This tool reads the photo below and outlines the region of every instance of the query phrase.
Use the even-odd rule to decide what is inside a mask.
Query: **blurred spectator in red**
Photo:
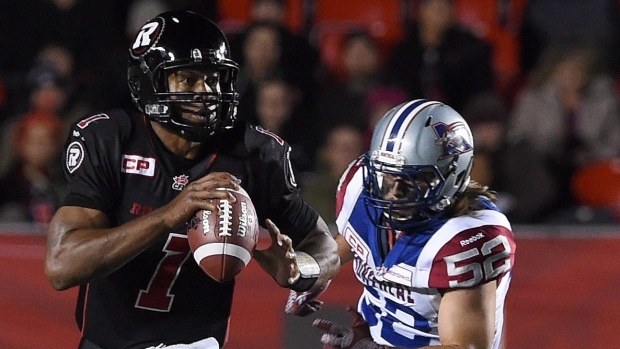
[[[620,73],[620,13],[618,0],[561,0],[538,0],[534,1],[526,1],[519,34],[520,46],[520,59],[522,72],[527,75],[533,70],[546,48],[553,46],[568,45],[576,42],[595,46],[601,56],[606,69],[615,74]]]
[[[329,78],[321,84],[317,92],[317,121],[322,132],[327,132],[336,125],[346,123],[361,129],[366,129],[368,121],[363,110],[366,94],[379,85],[381,69],[380,54],[375,39],[366,32],[351,32],[345,39],[342,48],[343,76],[340,80],[337,76]]]
[[[470,30],[457,24],[454,14],[454,2],[450,0],[419,0],[415,15],[404,40],[397,44],[391,52],[386,69],[386,81],[403,87],[413,98],[424,98],[445,102],[457,110],[461,110],[471,97],[480,93],[494,90],[494,77],[492,67],[492,57],[493,49],[491,45],[475,36]]]
[[[0,177],[0,221],[48,223],[56,209],[62,194],[60,190],[62,181],[62,175],[58,167],[60,160],[59,154],[64,134],[62,123],[53,114],[36,111],[25,115],[18,120],[13,130],[12,145],[15,156],[7,172]]]
[[[370,148],[370,144],[375,125],[390,109],[411,99],[401,88],[393,86],[381,85],[372,89],[366,94],[363,105],[364,114],[366,115],[367,121],[366,127],[364,133],[364,148],[366,149]]]
[[[313,127],[310,127],[308,118],[299,107],[299,102],[293,89],[285,80],[279,77],[268,77],[260,82],[257,87],[257,101],[256,110],[258,119],[256,124],[274,133],[286,140],[292,147],[290,156],[291,162],[298,177],[314,169],[314,157],[317,146],[317,135]]]
[[[508,135],[511,144],[526,143],[532,146],[533,150],[545,159],[546,170],[554,176],[557,189],[560,194],[555,198],[556,210],[572,210],[576,204],[570,189],[571,178],[576,171],[598,160],[620,156],[620,106],[614,78],[601,70],[596,51],[588,47],[576,46],[548,47],[530,76],[527,85],[517,98],[512,112]]]
[[[604,223],[620,223],[620,158],[612,158],[598,161],[580,169],[573,175],[571,182],[571,189],[580,207],[575,211],[576,215],[579,220],[587,221],[593,219],[592,215],[597,214],[601,216],[605,213],[612,218]]]
[[[316,171],[313,175],[307,178],[301,185],[301,195],[309,203],[322,215],[330,227],[330,229],[335,229],[335,213],[336,193],[340,177],[350,163],[363,153],[365,149],[363,145],[363,135],[362,131],[352,126],[344,124],[340,124],[332,128],[326,136],[326,139],[318,153]]]

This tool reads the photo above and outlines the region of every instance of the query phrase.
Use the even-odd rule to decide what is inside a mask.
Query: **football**
[[[208,210],[200,210],[193,216],[188,225],[187,236],[189,244],[195,260],[204,272],[213,279],[220,282],[225,282],[232,279],[243,270],[250,261],[259,236],[259,226],[255,208],[249,196],[245,190],[241,188],[237,191],[229,190],[236,198],[235,202],[218,199],[214,200],[221,210],[222,214]]]

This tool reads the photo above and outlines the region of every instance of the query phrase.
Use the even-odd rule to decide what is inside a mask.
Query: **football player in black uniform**
[[[301,291],[323,287],[338,269],[337,245],[322,218],[300,198],[289,158],[290,146],[278,136],[266,130],[235,120],[238,97],[235,86],[239,66],[230,59],[227,38],[213,22],[192,12],[166,12],[147,22],[138,33],[130,50],[128,81],[132,96],[141,113],[132,113],[117,109],[83,118],[74,124],[65,147],[64,169],[71,191],[49,225],[45,271],[50,283],[59,290],[80,286],[75,318],[82,335],[80,349],[130,349],[157,346],[188,347],[179,343],[194,343],[193,348],[219,348],[225,343],[235,281],[221,283],[211,280],[192,259],[186,234],[186,223],[199,209],[218,210],[209,200],[234,197],[221,188],[244,188],[253,200],[260,221],[265,223],[273,242],[268,249],[254,251],[255,260],[282,286]]]

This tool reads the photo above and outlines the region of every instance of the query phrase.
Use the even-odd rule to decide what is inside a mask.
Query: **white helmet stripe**
[[[402,145],[401,141],[396,144],[396,140],[402,140],[407,129],[415,117],[425,108],[431,105],[440,104],[439,102],[420,99],[409,102],[404,105],[397,111],[395,116],[391,120],[386,129],[385,133],[388,137],[383,137],[383,141],[381,145],[380,149],[392,152],[397,151]]]

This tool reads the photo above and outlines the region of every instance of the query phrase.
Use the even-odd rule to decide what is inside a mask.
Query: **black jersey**
[[[290,147],[279,137],[258,127],[239,122],[234,128],[225,131],[213,141],[209,151],[195,161],[190,161],[169,152],[154,133],[147,118],[117,110],[84,118],[73,125],[65,150],[65,171],[69,185],[69,194],[62,205],[92,208],[104,212],[115,227],[166,204],[182,191],[187,184],[211,172],[229,172],[241,180],[241,184],[253,200],[260,222],[269,218],[296,243],[300,242],[317,222],[318,214],[300,199],[289,159]],[[235,280],[222,283],[211,280],[197,265],[191,255],[184,228],[164,235],[141,254],[110,275],[81,286],[76,312],[76,320],[85,338],[106,349],[139,348],[161,344],[187,343],[214,336],[222,346],[225,339]]]

